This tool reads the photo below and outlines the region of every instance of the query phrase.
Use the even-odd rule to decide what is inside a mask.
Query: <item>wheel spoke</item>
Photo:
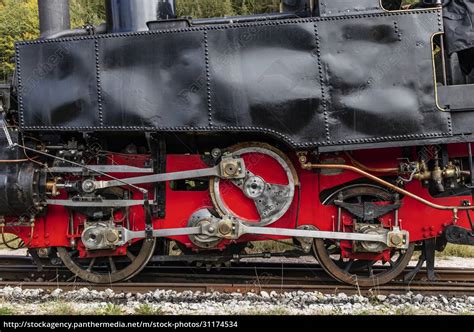
[[[152,240],[146,240],[138,242],[133,247],[133,253],[124,248],[126,250],[127,262],[121,262],[118,266],[121,256],[109,256],[89,258],[85,257],[72,258],[69,254],[71,248],[58,247],[57,250],[59,257],[67,268],[77,276],[89,282],[101,284],[107,284],[129,279],[140,272],[146,265],[152,256],[155,249],[156,241],[155,239]]]
[[[111,272],[113,273],[117,272],[117,269],[115,264],[113,260],[113,257],[109,256],[108,258],[110,267],[111,268]]]
[[[91,260],[87,269],[88,272],[91,272],[94,265],[96,261],[96,260],[95,256],[94,258],[91,259],[93,260]]]
[[[344,269],[345,272],[348,273],[354,262],[354,259],[350,259],[348,263],[346,265]]]
[[[126,255],[129,259],[129,260],[133,262],[134,261],[136,257],[128,250],[126,251]]]
[[[374,263],[369,261],[367,264],[369,277],[373,277],[374,276],[373,271],[372,264]]]
[[[374,257],[367,255],[362,259],[355,259],[354,257],[349,261],[346,259],[341,261],[340,257],[333,255],[333,250],[327,241],[316,239],[314,244],[315,254],[322,268],[337,280],[350,284],[362,286],[369,286],[380,285],[388,282],[398,276],[408,264],[414,249],[413,243],[406,252],[392,251],[386,261],[377,259],[379,253],[373,253]],[[342,202],[353,204],[364,204],[365,202],[380,203],[393,201],[393,195],[385,189],[370,185],[361,184],[356,186],[351,186],[338,192],[334,192],[331,197],[324,201],[324,205],[335,205],[335,201],[339,197],[343,197]],[[384,227],[378,218],[368,221],[363,222]],[[354,226],[350,224],[343,224],[343,231],[348,232],[353,231]],[[352,216],[357,223],[362,221],[356,216]],[[378,262],[386,268],[379,269]],[[339,245],[339,252],[343,253]],[[357,254],[353,249],[352,253]]]

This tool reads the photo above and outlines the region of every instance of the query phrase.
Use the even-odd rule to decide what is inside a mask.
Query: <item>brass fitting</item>
[[[220,165],[220,170],[223,177],[231,179],[236,178],[241,178],[245,173],[245,167],[243,163],[242,159],[238,159],[228,158],[227,159],[223,159]]]
[[[416,179],[420,181],[426,181],[432,178],[432,174],[428,169],[427,165],[426,165],[425,161],[421,161],[416,164],[416,166],[419,171],[414,175],[414,179]]]
[[[307,151],[303,151],[301,152],[297,152],[298,159],[300,163],[301,168],[305,170],[310,170],[313,168],[311,164],[307,162],[307,156],[308,152]]]
[[[57,186],[58,178],[54,178],[53,180],[50,180],[46,182],[46,190],[51,196],[55,197],[59,195],[60,195],[60,193]]]
[[[234,226],[234,225],[231,219],[226,218],[219,221],[218,225],[218,229],[219,235],[221,235],[223,237],[228,237],[232,235],[232,233]]]

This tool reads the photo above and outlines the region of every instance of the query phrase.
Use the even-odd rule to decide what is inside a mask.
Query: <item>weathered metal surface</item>
[[[89,131],[120,130],[143,131],[259,132],[276,137],[295,147],[353,145],[438,138],[452,136],[450,114],[439,110],[436,105],[431,47],[431,37],[442,30],[441,10],[377,13],[196,27],[185,29],[109,35],[21,43],[17,44],[17,64],[19,80],[20,126],[25,130],[85,130]]]
[[[470,48],[474,46],[474,28],[472,24],[472,20],[474,15],[474,4],[472,1],[458,0],[443,0],[443,14],[445,25],[445,29],[447,44],[446,43],[447,51],[450,53],[456,52]]]
[[[39,26],[41,34],[41,38],[46,38],[57,33],[65,30],[70,29],[70,13],[69,0],[38,0]]]
[[[381,12],[383,11],[380,5],[380,0],[361,0],[353,1],[349,4],[347,0],[319,0],[319,9],[321,16],[335,16],[342,15],[363,13],[372,12]]]

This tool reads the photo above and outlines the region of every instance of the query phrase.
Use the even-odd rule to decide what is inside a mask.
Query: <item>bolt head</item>
[[[225,166],[225,173],[230,176],[232,176],[236,175],[237,171],[238,171],[238,167],[235,165],[230,163],[226,165]]]
[[[390,238],[391,243],[396,246],[399,246],[402,242],[403,244],[403,237],[401,235],[397,234],[393,234]]]

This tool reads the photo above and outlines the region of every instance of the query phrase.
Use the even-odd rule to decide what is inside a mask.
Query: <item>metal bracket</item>
[[[334,201],[335,205],[343,208],[351,213],[356,216],[363,219],[364,221],[368,221],[373,220],[382,216],[390,212],[399,209],[402,203],[397,203],[389,205],[380,205],[370,202],[366,202],[359,204],[346,203],[340,200]]]
[[[432,238],[423,241],[422,251],[416,266],[413,270],[412,270],[404,276],[404,281],[408,282],[412,281],[415,276],[419,273],[424,263],[426,262],[427,275],[428,281],[436,281],[435,268],[435,261],[436,239]]]
[[[12,149],[15,145],[14,144],[7,126],[3,115],[2,118],[0,120],[0,125],[4,132],[5,136],[7,140],[8,146],[8,148]]]
[[[474,245],[474,232],[462,227],[454,225],[453,225],[446,227],[445,234],[446,238],[448,242],[453,244],[468,245]]]

